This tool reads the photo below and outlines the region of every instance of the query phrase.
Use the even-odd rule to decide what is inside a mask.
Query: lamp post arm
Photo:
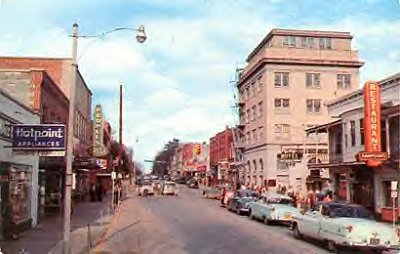
[[[96,35],[79,35],[76,37],[81,38],[94,38],[103,37],[111,33],[118,31],[126,30],[133,31],[139,31],[139,29],[135,28],[121,27],[119,27]],[[71,37],[74,35],[70,35]]]

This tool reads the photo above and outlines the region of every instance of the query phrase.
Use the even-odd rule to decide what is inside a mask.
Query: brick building
[[[218,133],[214,136],[210,138],[210,167],[212,175],[212,181],[221,180],[226,181],[231,180],[231,165],[229,164],[233,162],[233,152],[232,154],[233,140],[232,129],[227,127],[224,131]]]

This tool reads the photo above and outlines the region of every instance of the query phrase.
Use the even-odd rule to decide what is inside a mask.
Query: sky
[[[235,69],[246,65],[245,58],[272,28],[315,29],[350,32],[354,37],[351,47],[359,51],[360,60],[366,62],[360,71],[361,83],[367,80],[379,80],[400,71],[400,0],[339,0],[335,1],[317,0],[106,0],[0,0],[0,55],[13,56],[36,56],[71,57],[71,40],[69,36],[73,22],[79,23],[79,35],[94,35],[119,27],[137,27],[144,24],[148,38],[142,45],[135,41],[135,33],[124,31],[116,32],[97,39],[79,38],[78,57],[79,68],[93,94],[93,109],[97,103],[102,105],[106,118],[114,129],[118,130],[118,113],[119,85],[124,84],[124,143],[134,148],[136,160],[142,162],[146,159],[152,159],[168,140],[178,138],[182,141],[208,141],[214,134],[235,123],[233,104]]]

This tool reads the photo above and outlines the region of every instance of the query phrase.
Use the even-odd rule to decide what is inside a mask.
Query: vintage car
[[[138,187],[138,195],[141,196],[145,196],[145,197],[149,195],[154,195],[154,184],[152,182],[146,181],[144,182],[142,182]]]
[[[288,196],[275,193],[267,193],[264,197],[257,201],[249,203],[250,212],[249,215],[251,219],[263,220],[265,224],[271,224],[271,222],[284,222],[290,224],[294,215],[300,215],[300,210],[294,207],[294,203],[292,198]]]
[[[361,249],[368,249],[385,250],[398,249],[400,246],[400,228],[395,229],[392,225],[375,221],[370,212],[365,208],[359,205],[333,202],[319,202],[312,210],[295,216],[291,227],[296,238],[300,238],[304,236],[327,242],[328,249],[332,252],[337,252],[338,248],[347,247]]]
[[[249,203],[254,201],[258,199],[257,197],[244,197],[234,196],[230,198],[229,199],[227,203],[227,209],[230,211],[236,212],[238,215],[245,214],[249,214],[250,209],[249,207]]]
[[[222,197],[222,190],[219,188],[211,188],[203,190],[203,197],[210,199],[215,199],[220,200]]]
[[[163,185],[163,189],[162,194],[165,195],[178,195],[178,187],[176,183],[172,182],[165,182]]]

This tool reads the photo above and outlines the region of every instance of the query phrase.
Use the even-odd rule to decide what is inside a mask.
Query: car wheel
[[[332,253],[338,253],[338,249],[336,243],[334,241],[330,240],[327,242],[328,246],[328,250]]]
[[[298,228],[297,224],[294,224],[293,227],[293,234],[295,238],[300,239],[302,238],[302,236]]]
[[[255,220],[254,214],[253,216],[251,209],[249,212],[249,216],[251,220]]]
[[[271,221],[266,217],[264,217],[264,224],[267,225],[271,225]]]
[[[144,190],[143,192],[143,196],[146,197],[148,196],[148,190]]]

